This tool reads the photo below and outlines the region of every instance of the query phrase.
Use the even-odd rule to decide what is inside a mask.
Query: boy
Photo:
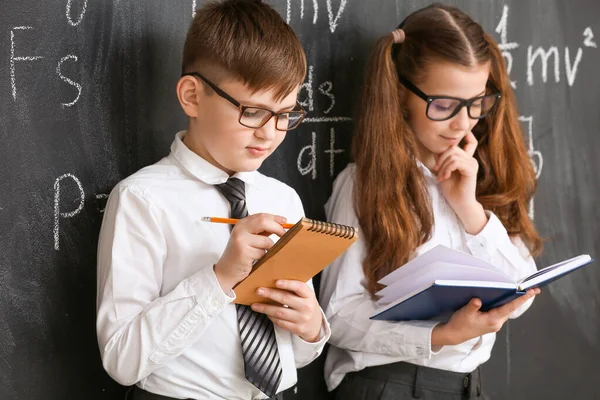
[[[232,287],[248,275],[254,261],[274,244],[269,235],[284,235],[281,223],[300,219],[304,212],[297,193],[283,183],[256,172],[260,165],[282,142],[287,131],[296,127],[305,115],[295,100],[306,71],[305,55],[296,35],[275,10],[259,1],[229,0],[222,3],[211,3],[199,10],[191,25],[184,48],[182,76],[177,85],[178,100],[189,119],[188,130],[177,134],[168,156],[156,164],[143,169],[118,184],[112,192],[105,211],[98,248],[98,303],[97,332],[104,368],[119,384],[134,385],[133,399],[248,399],[271,398],[296,383],[296,368],[306,365],[318,356],[331,333],[309,282],[283,281],[277,289],[259,289],[259,294],[286,306],[255,304],[251,308],[232,304],[235,297]],[[242,219],[230,230],[230,226],[198,222],[202,216],[229,216]]]

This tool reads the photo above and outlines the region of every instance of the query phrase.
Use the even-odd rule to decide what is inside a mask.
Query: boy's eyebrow
[[[271,110],[271,108],[270,107],[266,105],[261,103],[247,102],[242,102],[243,105],[248,106],[262,108],[269,110]],[[296,106],[298,102],[294,102],[294,104],[289,106],[284,107],[278,110],[272,110],[272,111],[277,113],[285,111],[289,111],[293,110]]]

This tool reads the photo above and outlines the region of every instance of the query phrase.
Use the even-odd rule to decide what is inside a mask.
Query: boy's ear
[[[184,76],[179,79],[176,87],[177,95],[181,106],[186,115],[193,118],[198,117],[198,105],[199,99],[203,94],[204,87],[197,79],[191,76]]]

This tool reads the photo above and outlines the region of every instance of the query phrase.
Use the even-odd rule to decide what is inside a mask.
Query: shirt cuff
[[[401,355],[407,358],[429,358],[441,349],[436,347],[432,348],[431,341],[432,332],[435,326],[439,324],[439,321],[423,320],[414,320],[410,321],[395,323],[398,331],[393,333],[396,339],[390,339],[389,333],[380,338],[379,342],[374,347],[373,352],[392,356]]]
[[[322,322],[319,335],[319,340],[315,342],[307,342],[297,335],[293,335],[293,343],[295,356],[298,361],[303,361],[310,362],[319,356],[331,335],[331,331],[330,326],[321,308]]]
[[[202,308],[206,315],[213,315],[219,312],[235,300],[236,297],[233,291],[224,292],[215,274],[212,266],[204,268],[192,276],[190,284],[195,294],[198,305]]]
[[[435,345],[435,346],[431,344],[431,338],[433,330],[439,323],[439,322],[432,327],[429,333],[430,352],[429,357],[430,358],[432,357],[430,356],[437,355],[444,347],[444,345]]]
[[[415,324],[411,327],[415,334],[409,334],[406,336],[414,338],[414,343],[410,343],[416,350],[416,356],[423,357],[429,359],[443,349],[443,346],[432,346],[432,335],[433,329],[441,322],[437,321],[411,321],[411,324]]]
[[[489,259],[496,252],[503,241],[511,241],[504,226],[495,214],[490,211],[485,211],[488,218],[488,221],[481,232],[476,235],[473,235],[466,233],[466,245],[472,255],[485,260]]]

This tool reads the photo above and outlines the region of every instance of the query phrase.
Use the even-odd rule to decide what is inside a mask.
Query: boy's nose
[[[274,117],[272,117],[265,125],[255,131],[255,136],[256,136],[262,139],[268,140],[272,140],[275,136],[276,126],[276,122]]]

